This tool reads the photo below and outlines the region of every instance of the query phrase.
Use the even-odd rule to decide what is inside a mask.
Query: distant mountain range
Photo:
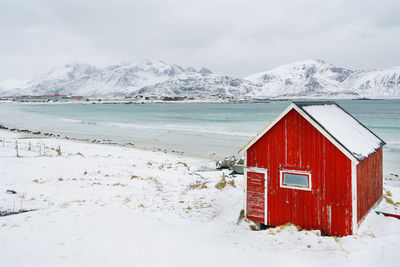
[[[99,68],[88,64],[75,63],[55,68],[41,77],[30,81],[12,80],[6,80],[0,81],[0,96],[34,95],[55,94],[80,95],[92,97],[117,97],[137,95],[154,96],[186,96],[204,99],[231,99],[280,97],[287,98],[307,97],[318,98],[356,98],[360,97],[377,98],[400,98],[400,66],[381,70],[356,71],[334,66],[321,60],[307,60],[281,66],[243,78],[226,75],[213,74],[210,70],[204,67],[198,70],[192,67],[185,68],[177,65],[171,65],[159,60],[143,60],[131,64],[115,65],[103,68]]]
[[[301,96],[320,96],[324,97],[345,96],[380,98],[385,98],[400,97],[400,67],[395,67],[382,70],[358,71],[351,70],[334,66],[321,60],[307,60],[299,62],[292,63],[246,77],[245,79],[254,83],[257,87],[253,94],[260,96],[288,96],[292,97]]]

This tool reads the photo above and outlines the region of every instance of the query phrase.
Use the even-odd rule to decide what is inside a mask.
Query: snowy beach
[[[295,226],[283,226],[260,231],[251,231],[252,223],[238,218],[243,207],[243,176],[215,169],[215,162],[208,159],[141,150],[129,147],[89,143],[60,139],[27,137],[23,134],[1,130],[0,135],[0,204],[1,211],[17,212],[24,209],[28,212],[0,217],[0,256],[3,266],[174,266],[212,266],[253,264],[290,265],[334,265],[397,266],[400,241],[400,220],[370,212],[355,235],[342,238],[322,236],[319,231],[298,230]],[[384,198],[376,209],[399,214],[400,184],[398,176],[386,176],[384,183]]]

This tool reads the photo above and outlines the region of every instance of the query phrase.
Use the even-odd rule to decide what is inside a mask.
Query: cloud
[[[291,1],[263,1],[259,0],[239,1],[232,0],[172,1],[165,0],[133,1],[116,0],[112,1],[86,1],[64,0],[31,1],[14,0],[2,2],[0,10],[0,33],[2,37],[0,44],[0,78],[31,78],[49,70],[52,66],[61,65],[74,60],[102,66],[123,61],[146,58],[161,59],[167,62],[198,67],[206,66],[219,73],[243,76],[285,63],[308,58],[320,58],[341,66],[360,69],[385,67],[399,64],[400,55],[397,51],[400,44],[400,19],[396,11],[400,10],[400,1],[377,1],[364,0],[352,1],[321,1],[313,0]]]

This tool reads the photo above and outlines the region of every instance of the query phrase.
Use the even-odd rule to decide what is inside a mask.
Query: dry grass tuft
[[[65,202],[59,206],[61,207],[59,208],[66,208],[70,206],[70,203],[69,202]]]
[[[240,212],[237,222],[238,225],[245,217],[245,212],[243,208]]]
[[[215,189],[216,188],[220,190],[221,190],[226,187],[227,181],[226,183],[225,175],[223,172],[221,180],[215,185]]]
[[[83,175],[87,175],[89,173],[85,170],[83,174]]]
[[[57,154],[57,156],[61,156],[62,155],[61,148],[59,145],[56,150]]]
[[[136,175],[132,175],[130,178],[130,180],[132,180],[138,178],[138,176]]]
[[[386,196],[391,197],[392,197],[392,194],[390,190],[384,189]]]
[[[153,181],[155,184],[160,185],[161,185],[161,184],[156,177],[150,176],[146,178],[146,180]]]
[[[58,181],[63,181],[64,179],[60,177],[59,179],[58,177]]]
[[[302,229],[300,226],[292,224],[293,223],[287,223],[283,225],[281,225],[280,224],[279,229],[282,230],[288,227],[292,226],[296,227],[297,231],[301,231]]]
[[[76,155],[81,156],[82,158],[86,158],[84,156],[81,152],[77,152]]]
[[[119,186],[124,187],[127,185],[123,184],[122,184],[119,182],[112,184],[112,186]]]
[[[180,162],[175,163],[178,165],[178,164],[182,164],[183,166],[187,168],[188,171],[190,171],[190,168],[187,164],[187,163],[179,161]]]
[[[206,183],[204,183],[200,181],[196,181],[194,184],[190,184],[188,187],[189,190],[199,189],[197,188],[203,189],[207,188]]]
[[[152,162],[148,161],[147,164],[148,166],[152,166],[154,164]]]
[[[258,227],[256,225],[252,224],[253,225],[249,225],[250,230],[253,231],[259,231]]]
[[[236,187],[235,182],[233,179],[227,182],[227,183],[233,187]]]
[[[38,179],[34,179],[33,181],[32,179],[32,182],[39,183]]]
[[[392,194],[391,191],[390,191],[386,189],[384,189],[385,193],[383,195],[384,199],[385,197],[386,202],[397,207],[398,206],[400,205],[400,202],[394,202],[392,198]]]

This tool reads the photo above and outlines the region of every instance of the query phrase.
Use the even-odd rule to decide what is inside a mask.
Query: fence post
[[[19,157],[18,148],[18,142],[16,139],[15,143],[16,155],[16,157]]]

